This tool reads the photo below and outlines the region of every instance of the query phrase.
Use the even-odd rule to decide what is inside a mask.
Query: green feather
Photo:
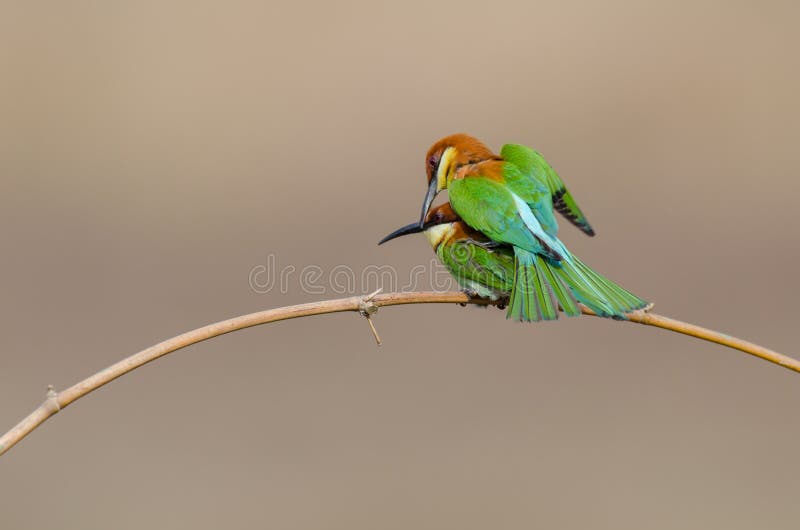
[[[568,255],[559,264],[558,268],[553,269],[556,273],[573,292],[577,300],[601,316],[620,318],[625,318],[625,314],[648,306],[647,302],[636,296],[610,280],[601,275],[586,265],[574,255]]]
[[[519,169],[522,174],[542,185],[549,191],[553,208],[588,235],[592,236],[596,234],[587,219],[555,170],[551,167],[540,153],[526,146],[515,144],[505,144],[501,150],[501,156]]]
[[[558,318],[558,307],[554,298],[551,286],[545,280],[544,273],[537,260],[537,256],[533,256],[532,272],[536,272],[533,277],[533,282],[537,299],[538,305],[541,309],[542,317],[543,320],[553,320]]]
[[[537,267],[544,279],[551,287],[552,291],[563,311],[568,316],[579,316],[581,311],[577,304],[577,301],[574,295],[564,283],[561,279],[556,276],[554,269],[558,269],[561,265],[552,264],[547,260],[541,256],[537,256]]]
[[[510,247],[501,247],[491,251],[468,240],[448,244],[443,244],[438,246],[437,255],[440,260],[448,269],[462,287],[473,287],[477,284],[486,287],[488,292],[510,292],[513,284],[514,266],[514,259]]]
[[[548,269],[552,266],[539,256],[521,249],[515,249],[515,268],[514,283],[506,318],[527,321],[554,320],[558,318],[558,308],[554,294],[554,289],[548,279]]]
[[[532,213],[504,184],[483,177],[475,176],[453,181],[449,186],[449,198],[453,209],[471,227],[482,232],[492,240],[510,244],[528,251],[558,258],[558,254],[553,251],[553,247],[557,245],[556,241],[543,230],[538,220]]]

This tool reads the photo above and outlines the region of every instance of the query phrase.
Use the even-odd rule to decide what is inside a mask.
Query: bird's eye
[[[436,166],[436,159],[433,157],[432,157],[428,159],[428,165],[430,169],[434,169]]]

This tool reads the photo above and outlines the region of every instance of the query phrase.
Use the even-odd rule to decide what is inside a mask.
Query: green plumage
[[[443,242],[436,247],[437,257],[451,273],[462,288],[475,295],[493,300],[509,299],[508,318],[525,321],[553,320],[558,318],[558,307],[568,316],[580,316],[578,301],[601,316],[622,318],[624,313],[645,307],[647,303],[594,271],[573,255],[562,249],[569,258],[559,261],[506,244],[494,244],[481,233],[473,232],[469,236]]]
[[[558,259],[558,255],[553,249],[553,240],[544,230],[539,222],[534,219],[535,226],[531,228],[526,222],[520,209],[521,205],[515,195],[506,184],[477,176],[453,181],[449,187],[449,196],[452,207],[464,220],[471,227],[482,232],[492,240],[513,245],[531,252],[545,255]],[[529,217],[531,209],[526,209]],[[527,199],[534,195],[526,195]]]
[[[510,144],[503,146],[500,157],[474,137],[459,132],[441,139],[431,146],[425,158],[428,185],[419,222],[396,230],[381,242],[410,233],[425,231],[439,258],[467,291],[496,300],[507,297],[509,302],[507,317],[524,321],[552,320],[558,318],[559,307],[568,317],[581,314],[580,303],[602,316],[624,319],[626,314],[649,304],[591,269],[569,251],[558,238],[557,211],[588,235],[594,235],[594,230],[559,176],[538,152],[525,146]],[[444,189],[448,189],[450,203],[432,208],[435,196]]]
[[[503,159],[513,164],[518,171],[546,189],[551,196],[552,207],[589,236],[594,236],[595,232],[572,196],[558,175],[540,153],[526,146],[514,144],[505,144],[500,151]]]
[[[459,178],[453,179],[448,186],[450,200],[453,210],[472,228],[479,231],[492,240],[510,246],[514,255],[514,277],[507,317],[524,321],[552,320],[558,317],[558,305],[569,317],[579,314],[577,300],[602,316],[625,318],[625,313],[646,307],[647,303],[594,271],[570,253],[557,237],[558,226],[553,214],[554,207],[589,235],[594,233],[585,217],[552,168],[535,151],[519,146],[508,145],[503,148],[504,161],[491,161],[475,164]],[[510,160],[515,160],[524,165],[524,171]]]
[[[568,284],[562,277],[561,266],[539,254],[532,253],[504,244],[500,245],[494,244],[482,234],[475,232],[468,236],[443,242],[436,247],[436,254],[442,263],[451,273],[462,288],[475,295],[494,300],[509,298],[509,314],[526,321],[552,320],[558,318],[558,306],[569,316],[578,316],[580,312],[577,301]],[[465,230],[470,231],[469,226],[462,226]]]
[[[513,252],[509,246],[495,249],[488,249],[469,239],[465,239],[439,245],[436,251],[437,256],[442,263],[451,273],[459,284],[466,290],[473,291],[479,296],[495,300],[508,296],[513,287],[514,265]]]

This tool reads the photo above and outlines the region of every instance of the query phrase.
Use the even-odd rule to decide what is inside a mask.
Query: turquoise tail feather
[[[599,315],[599,316],[626,319],[626,313],[648,307],[650,304],[593,270],[576,257],[568,252],[563,246],[560,250],[564,258],[554,269],[556,276],[562,280],[572,291],[578,301]]]
[[[567,316],[576,316],[580,314],[580,309],[577,304],[577,298],[564,280],[558,275],[559,266],[538,254],[515,248],[515,269],[514,282],[509,303],[507,317],[522,321],[554,320],[558,318],[559,305]]]

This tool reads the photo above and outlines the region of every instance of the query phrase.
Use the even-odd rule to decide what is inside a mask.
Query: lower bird
[[[424,232],[438,258],[466,293],[471,296],[506,302],[513,295],[524,303],[509,306],[508,317],[526,321],[550,320],[557,319],[559,306],[568,317],[581,315],[579,302],[600,316],[623,318],[626,312],[647,307],[647,303],[591,269],[573,255],[558,261],[536,253],[531,264],[521,272],[516,267],[514,246],[493,241],[468,225],[454,212],[449,203],[445,203],[428,211],[422,226],[419,222],[408,224],[386,236],[379,244],[404,235]]]

